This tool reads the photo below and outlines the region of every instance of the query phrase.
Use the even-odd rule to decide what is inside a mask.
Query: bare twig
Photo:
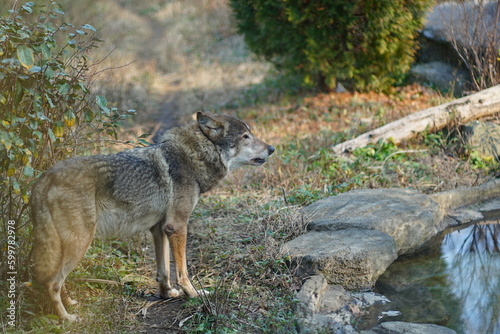
[[[97,283],[113,285],[121,285],[121,283],[117,281],[111,280],[102,279],[90,278],[77,278],[74,280],[81,281],[91,283]]]

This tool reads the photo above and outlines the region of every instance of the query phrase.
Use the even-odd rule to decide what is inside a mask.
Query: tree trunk
[[[419,133],[426,131],[434,132],[451,124],[455,125],[467,123],[472,120],[491,115],[500,112],[500,84],[493,87],[447,103],[411,114],[405,117],[363,134],[355,138],[331,147],[336,154],[347,154],[359,147],[364,147],[371,143],[375,143],[380,140],[384,141],[390,138],[397,144],[414,137]]]

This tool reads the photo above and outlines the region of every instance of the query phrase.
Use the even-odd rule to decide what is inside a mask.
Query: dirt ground
[[[179,333],[181,330],[179,324],[190,316],[183,311],[183,304],[186,300],[182,298],[172,299],[167,299],[165,300],[154,297],[149,297],[147,300],[148,304],[145,308],[143,313],[138,315],[139,320],[143,322],[144,328],[139,332],[142,333],[152,334],[167,333],[165,334],[174,333]]]
[[[190,318],[190,310],[183,306],[187,300],[185,296],[181,296],[177,298],[163,299],[159,298],[158,288],[158,284],[155,282],[148,287],[148,292],[151,291],[146,296],[142,297],[144,301],[142,307],[136,315],[138,321],[142,323],[142,328],[138,333],[155,334],[167,334],[183,332],[182,328],[183,322]],[[190,271],[190,263],[194,256],[192,251],[195,247],[192,240],[188,240],[187,254],[188,268]],[[170,271],[170,277],[173,286],[179,289],[176,285],[176,267],[174,262],[171,258]],[[148,265],[148,269],[151,269],[153,277],[156,275],[156,264],[154,261]],[[154,250],[151,246],[149,258],[154,258]]]

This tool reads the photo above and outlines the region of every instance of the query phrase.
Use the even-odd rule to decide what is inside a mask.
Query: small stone
[[[324,292],[328,286],[326,278],[322,275],[314,275],[309,278],[302,286],[300,290],[296,295],[295,298],[297,301],[296,308],[296,312],[302,317],[306,317],[311,316],[315,313],[319,311],[321,300]]]
[[[384,304],[391,302],[388,298],[380,294],[373,292],[363,292],[359,293],[356,293],[352,296],[360,300],[363,304],[362,306],[363,308],[371,306],[378,302]]]
[[[331,313],[335,312],[348,303],[352,299],[350,295],[342,286],[338,285],[328,285],[326,289],[322,298],[319,311],[323,313]]]

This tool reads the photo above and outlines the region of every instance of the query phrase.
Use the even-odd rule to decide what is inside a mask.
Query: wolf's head
[[[274,147],[267,144],[252,134],[249,126],[245,123],[235,118],[224,115],[214,115],[198,112],[197,115],[197,121],[199,126],[202,131],[213,143],[221,148],[221,154],[226,162],[227,167],[232,170],[245,165],[259,166],[265,163],[267,158],[275,151]]]

